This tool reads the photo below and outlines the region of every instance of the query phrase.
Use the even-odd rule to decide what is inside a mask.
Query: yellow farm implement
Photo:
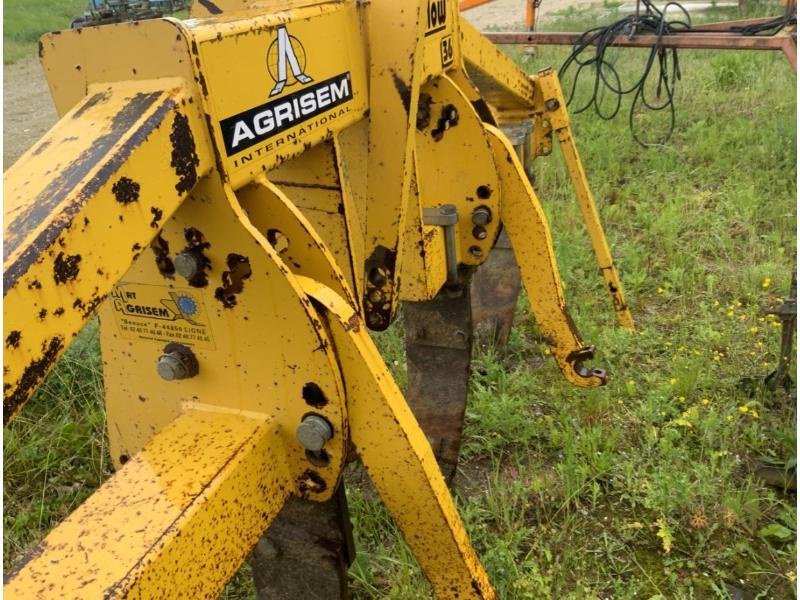
[[[459,16],[455,0],[289,1],[197,0],[187,21],[164,19],[55,32],[41,38],[40,55],[60,117],[59,122],[5,174],[4,422],[16,414],[88,319],[99,314],[109,442],[117,473],[51,533],[6,581],[7,598],[207,597],[217,595],[253,550],[254,564],[269,563],[277,542],[261,537],[280,512],[284,525],[311,526],[296,515],[311,506],[347,518],[341,483],[343,466],[358,457],[439,598],[492,598],[496,595],[469,541],[443,476],[455,469],[466,389],[456,390],[451,404],[426,400],[426,363],[453,350],[466,379],[471,331],[457,330],[469,317],[468,286],[473,270],[486,261],[502,229],[510,240],[534,316],[566,380],[582,388],[604,384],[605,372],[585,365],[592,358],[567,313],[546,219],[525,172],[523,146],[535,157],[549,154],[554,133],[562,150],[620,325],[633,326],[573,140],[559,82],[551,69],[529,77]],[[367,333],[389,327],[404,301],[415,364],[413,414]],[[521,124],[527,130],[516,147],[500,129]],[[353,557],[339,535],[337,570]]]

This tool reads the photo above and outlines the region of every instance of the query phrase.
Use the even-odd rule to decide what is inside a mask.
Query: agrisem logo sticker
[[[212,336],[202,299],[194,290],[122,282],[111,291],[110,298],[114,316],[123,338],[179,342],[206,348],[214,348]]]
[[[267,71],[275,83],[268,97],[279,95],[287,88],[299,85],[300,89],[289,94],[222,120],[220,124],[227,156],[231,156],[277,135],[351,100],[352,94],[350,73],[346,72],[317,83],[306,72],[307,57],[303,46],[297,38],[289,34],[286,27],[278,27],[276,38],[269,47],[267,53]]]

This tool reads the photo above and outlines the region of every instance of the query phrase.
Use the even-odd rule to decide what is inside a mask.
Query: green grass
[[[73,18],[83,13],[87,4],[86,0],[49,0],[45,1],[35,0],[7,0],[3,4],[3,12],[4,22],[3,29],[4,39],[3,48],[5,64],[13,63],[20,59],[36,56],[37,41],[42,34],[49,31],[60,30],[68,28]]]
[[[795,497],[765,486],[751,475],[751,462],[761,456],[785,459],[796,455],[795,407],[787,394],[743,389],[741,377],[763,378],[777,363],[780,330],[764,310],[777,305],[787,291],[796,249],[796,125],[795,76],[779,53],[681,52],[683,77],[678,87],[676,133],[666,148],[643,150],[630,137],[625,116],[606,123],[587,113],[573,117],[574,131],[639,330],[632,336],[616,327],[559,154],[536,161],[536,187],[550,221],[568,303],[585,340],[598,346],[596,365],[607,367],[613,377],[606,388],[585,391],[567,386],[553,363],[522,298],[510,344],[503,354],[481,345],[476,349],[457,493],[458,505],[477,551],[503,599],[556,598],[726,598],[726,581],[766,598],[795,597],[796,525]],[[7,568],[107,476],[96,329],[89,328],[4,436],[4,564]],[[355,483],[348,491],[359,555],[350,572],[354,598],[428,598],[430,590],[382,505]],[[406,377],[399,329],[377,336],[388,363],[401,382]],[[526,68],[562,64],[566,48],[541,49]],[[243,574],[226,590],[226,598],[249,597],[249,584]],[[641,53],[626,54],[625,70],[635,74]]]
[[[4,20],[3,31],[3,56],[4,64],[10,64],[22,59],[35,57],[37,53],[37,43],[42,34],[47,32],[68,29],[72,20],[87,10],[88,0],[6,0],[3,4],[3,16]],[[184,17],[188,14],[184,11],[176,17]]]

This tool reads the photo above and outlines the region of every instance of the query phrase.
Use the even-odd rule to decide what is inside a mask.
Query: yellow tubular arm
[[[504,135],[497,129],[487,125],[486,129],[493,148],[502,186],[501,218],[510,238],[532,309],[538,324],[565,378],[579,387],[594,387],[605,384],[606,372],[600,369],[588,369],[581,363],[593,357],[594,347],[584,345],[566,309],[558,269],[552,249],[552,241],[544,213],[534,192],[529,183],[513,147]]]
[[[308,278],[298,277],[306,293],[324,306],[329,312],[329,324],[339,360],[344,373],[352,441],[376,488],[439,598],[446,599],[497,599],[496,594],[470,542],[429,444],[359,317],[350,306],[328,288]]]
[[[17,571],[11,573],[3,594],[7,598],[166,598],[179,596],[186,598],[211,598],[219,594],[288,497],[292,483],[275,422],[219,412],[191,411],[179,417],[158,434],[112,478],[46,537]]]
[[[45,137],[4,174],[4,260],[4,424],[21,407],[102,300],[159,231],[197,181],[211,167],[212,159],[206,141],[205,127],[183,80],[176,78],[92,86],[83,101],[65,115]]]

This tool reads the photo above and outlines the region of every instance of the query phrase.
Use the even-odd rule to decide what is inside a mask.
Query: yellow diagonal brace
[[[459,23],[463,56],[470,78],[479,89],[482,97],[501,113],[514,113],[517,118],[533,111],[536,91],[533,81],[507,54],[485,37],[464,17],[460,17]],[[506,118],[510,120],[514,118],[507,114]]]
[[[292,486],[285,461],[286,451],[271,421],[215,412],[192,411],[181,416],[156,436],[101,488],[47,536],[17,573],[12,573],[3,593],[8,599],[51,598],[216,598],[284,503]]]
[[[4,423],[21,407],[64,349],[110,290],[152,239],[213,162],[206,140],[205,125],[185,81],[180,77],[92,86],[84,100],[66,114],[45,137],[4,174]]]
[[[510,238],[534,315],[541,331],[548,343],[564,377],[573,384],[582,387],[594,387],[604,384],[606,379],[605,372],[599,369],[588,369],[581,363],[593,357],[593,347],[583,344],[566,308],[558,268],[553,251],[552,241],[546,218],[538,199],[529,182],[515,150],[506,137],[497,129],[487,125],[486,129],[495,155],[495,161],[501,181],[501,219]]]
[[[566,105],[556,73],[551,68],[539,72],[536,80],[542,92],[544,107],[543,118],[549,120],[551,127],[556,131],[561,150],[570,176],[593,248],[597,263],[605,280],[606,286],[611,298],[619,325],[630,331],[634,331],[634,321],[625,301],[622,285],[611,255],[601,222],[571,130]]]
[[[429,444],[355,310],[328,288],[308,278],[297,277],[306,292],[330,311],[329,325],[344,376],[352,441],[378,492],[439,598],[444,599],[493,599],[497,596],[470,542]]]

